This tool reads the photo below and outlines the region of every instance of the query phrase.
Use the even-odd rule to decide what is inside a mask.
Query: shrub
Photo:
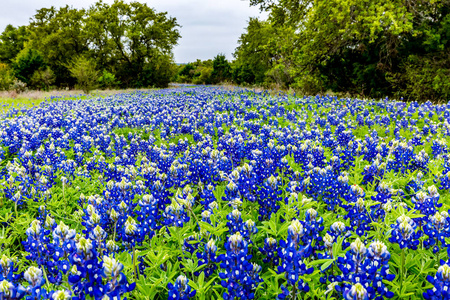
[[[17,79],[16,78],[10,86],[9,85],[9,90],[10,90],[14,91],[19,94],[23,92],[27,91],[27,84]]]
[[[0,63],[0,90],[8,90],[10,86],[16,78],[15,78],[13,74],[13,70],[6,64],[2,63]]]
[[[104,88],[105,89],[110,89],[115,87],[120,84],[120,81],[116,80],[115,74],[113,74],[105,70],[103,70],[103,72],[101,76],[100,76],[98,80],[100,87]]]
[[[224,54],[219,54],[214,58],[213,63],[213,69],[211,75],[211,79],[212,83],[218,83],[231,79],[231,67],[226,58]]]
[[[77,88],[81,89],[87,94],[98,86],[99,73],[93,60],[81,56],[74,59],[68,68],[72,76],[76,79],[77,83]]]
[[[30,80],[33,88],[41,89],[47,91],[49,90],[51,85],[54,83],[56,78],[54,73],[48,66],[46,69],[40,70],[35,71],[33,75]]]
[[[30,86],[31,78],[36,71],[45,68],[44,59],[42,55],[39,51],[33,49],[25,48],[16,57],[13,62],[13,67],[16,77],[21,81]]]

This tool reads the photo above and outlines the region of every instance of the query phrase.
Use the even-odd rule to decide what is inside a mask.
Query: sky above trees
[[[261,16],[257,7],[250,7],[248,0],[152,0],[150,1],[141,1],[156,9],[158,12],[167,11],[170,16],[177,18],[178,23],[182,26],[179,30],[181,35],[178,45],[174,49],[175,62],[180,63],[192,62],[198,59],[211,59],[219,53],[224,53],[228,59],[232,59],[232,54],[236,48],[238,39],[244,30],[250,17]],[[43,7],[71,5],[75,8],[89,8],[96,0],[16,0],[2,2],[2,11],[0,15],[0,30],[3,31],[7,24],[11,24],[15,26],[25,25],[29,24],[29,18],[33,16],[37,10]],[[113,3],[113,0],[105,0],[104,3]]]

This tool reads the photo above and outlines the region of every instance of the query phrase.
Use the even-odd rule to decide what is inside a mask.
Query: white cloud
[[[230,60],[237,45],[237,40],[244,30],[250,17],[260,16],[258,7],[249,7],[249,0],[151,0],[146,3],[158,11],[167,11],[170,16],[175,17],[181,26],[180,31],[182,37],[174,50],[175,60],[179,62],[189,62],[198,59],[207,59],[212,58],[219,53],[224,53]],[[87,8],[96,1],[87,0],[3,0],[0,16],[0,30],[11,24],[15,26],[26,25],[37,10],[43,7],[72,5],[77,8]],[[112,3],[112,0],[105,0],[106,3]]]

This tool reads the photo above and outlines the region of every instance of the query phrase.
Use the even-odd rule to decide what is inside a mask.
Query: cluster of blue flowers
[[[153,282],[154,274],[161,274],[176,263],[177,274],[165,279],[164,287],[157,287],[161,298],[178,299],[213,296],[213,291],[194,290],[199,277],[214,281],[214,291],[227,299],[279,298],[290,299],[331,296],[346,299],[381,299],[395,297],[387,282],[404,279],[396,262],[392,268],[391,254],[399,249],[403,253],[412,253],[418,249],[440,256],[450,248],[450,218],[443,204],[450,190],[450,155],[448,150],[450,133],[450,104],[440,105],[323,97],[294,97],[240,89],[230,90],[208,87],[199,87],[115,95],[110,97],[48,101],[34,107],[12,110],[0,116],[0,184],[2,192],[2,228],[7,232],[28,226],[17,238],[21,245],[9,245],[0,261],[0,299],[120,299],[134,296],[136,283]],[[435,286],[422,295],[427,299],[448,299],[449,262],[431,266],[436,270],[422,286]],[[166,262],[152,266],[146,256],[152,250],[167,253]],[[26,257],[16,260],[9,254],[21,250]],[[23,225],[21,213],[36,219]],[[55,211],[55,203],[66,208],[65,212]],[[172,253],[168,247],[178,247]]]

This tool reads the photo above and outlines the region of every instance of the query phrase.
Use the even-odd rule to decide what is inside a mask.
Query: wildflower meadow
[[[173,89],[141,91],[104,96],[54,97],[31,107],[4,104],[0,120],[0,184],[1,188],[0,223],[0,299],[77,299],[355,299],[449,299],[450,273],[449,250],[450,242],[450,123],[450,105],[396,101],[388,99],[368,100],[322,96],[308,97],[235,88],[181,86]]]

